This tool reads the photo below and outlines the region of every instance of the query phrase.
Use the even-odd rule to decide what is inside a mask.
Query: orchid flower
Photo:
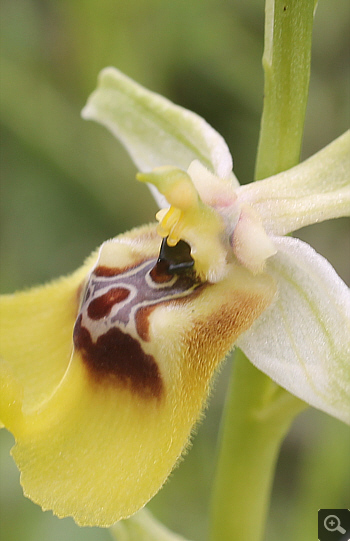
[[[232,170],[232,159],[224,139],[199,116],[145,89],[112,67],[101,72],[98,86],[83,111],[83,117],[101,122],[124,144],[139,170],[138,179],[149,184],[159,206],[158,224],[147,225],[107,241],[75,273],[44,286],[1,297],[1,420],[17,441],[12,453],[19,468],[25,494],[46,509],[52,509],[57,516],[72,516],[78,524],[108,526],[142,508],[161,487],[188,446],[191,433],[205,407],[215,372],[236,343],[254,364],[277,383],[306,402],[346,422],[350,423],[350,291],[328,262],[304,242],[286,235],[298,228],[327,219],[350,215],[350,136],[348,132],[295,168],[241,187]]]

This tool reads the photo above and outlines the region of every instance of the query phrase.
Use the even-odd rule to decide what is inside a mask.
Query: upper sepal
[[[232,158],[224,139],[200,116],[173,103],[167,99],[141,86],[115,68],[110,67],[101,71],[97,88],[92,94],[82,112],[83,118],[96,120],[107,127],[126,147],[138,169],[143,172],[147,172],[159,166],[171,165],[186,171],[193,160],[198,159],[220,178],[229,179],[237,186],[239,185],[232,172]]]

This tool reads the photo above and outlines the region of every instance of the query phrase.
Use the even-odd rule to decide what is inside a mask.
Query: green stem
[[[221,445],[215,486],[213,496],[212,523],[211,540],[216,541],[259,541],[263,536],[266,516],[274,471],[280,445],[294,417],[305,408],[306,404],[275,384],[272,380],[256,369],[245,357],[242,352],[238,351],[235,358],[230,391],[227,401],[221,438]]]
[[[182,537],[172,532],[157,520],[150,512],[147,508],[143,508],[129,518],[118,522],[109,528],[110,536],[116,541],[186,541]]]
[[[299,162],[308,92],[310,69],[312,27],[313,23],[314,0],[266,0],[265,37],[265,43],[263,61],[265,79],[264,90],[264,102],[256,166],[256,179],[262,179],[290,168]]]
[[[254,367],[240,351],[236,356],[229,395],[224,416],[219,459],[213,495],[211,533],[211,541],[259,541],[263,537],[266,517],[277,456],[282,441],[296,415],[305,408],[306,404],[279,387]],[[308,92],[314,0],[266,0],[265,40],[263,63],[265,75],[265,95],[256,167],[256,178],[260,179],[287,169],[298,163],[299,159]]]

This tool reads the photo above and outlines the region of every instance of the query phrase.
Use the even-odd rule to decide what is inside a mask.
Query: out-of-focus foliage
[[[6,292],[40,283],[75,269],[92,250],[104,240],[134,226],[153,220],[155,206],[146,188],[134,181],[135,171],[126,153],[105,129],[80,119],[80,111],[95,85],[98,72],[107,65],[114,65],[141,83],[205,117],[227,140],[235,160],[235,172],[242,182],[252,179],[262,104],[263,77],[262,66],[264,4],[262,0],[197,0],[170,2],[159,0],[15,0],[2,0],[1,5],[1,219],[1,291]],[[305,541],[316,537],[317,509],[345,507],[350,488],[346,481],[348,454],[347,429],[338,422],[318,412],[310,411],[300,417],[284,445],[277,470],[267,540]],[[349,118],[348,81],[349,42],[348,29],[350,8],[347,0],[320,0],[316,15],[311,83],[303,152],[303,157],[309,156],[346,130]],[[154,513],[170,527],[187,537],[200,541],[205,540],[209,497],[215,467],[217,434],[229,367],[227,365],[218,380],[206,419],[195,438],[192,450],[164,488],[150,504]],[[0,535],[5,541],[59,540],[108,540],[109,532],[102,530],[77,528],[70,519],[59,520],[42,511],[22,496],[15,467],[8,455],[12,438],[2,430],[1,466]],[[310,227],[300,235],[331,261],[345,281],[350,281],[348,219]]]

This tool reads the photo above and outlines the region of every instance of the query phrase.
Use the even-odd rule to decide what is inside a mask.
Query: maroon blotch
[[[107,381],[127,388],[145,398],[161,398],[163,391],[162,379],[157,364],[152,356],[145,353],[142,349],[140,343],[131,336],[116,327],[110,329],[93,343],[89,331],[82,324],[82,316],[80,315],[76,322],[73,336],[75,348],[79,350],[91,376],[100,383]]]
[[[106,293],[93,299],[90,303],[87,311],[90,318],[94,320],[98,320],[109,315],[113,306],[118,303],[122,302],[124,300],[129,296],[130,292],[129,290],[125,288],[120,287],[111,289]]]

